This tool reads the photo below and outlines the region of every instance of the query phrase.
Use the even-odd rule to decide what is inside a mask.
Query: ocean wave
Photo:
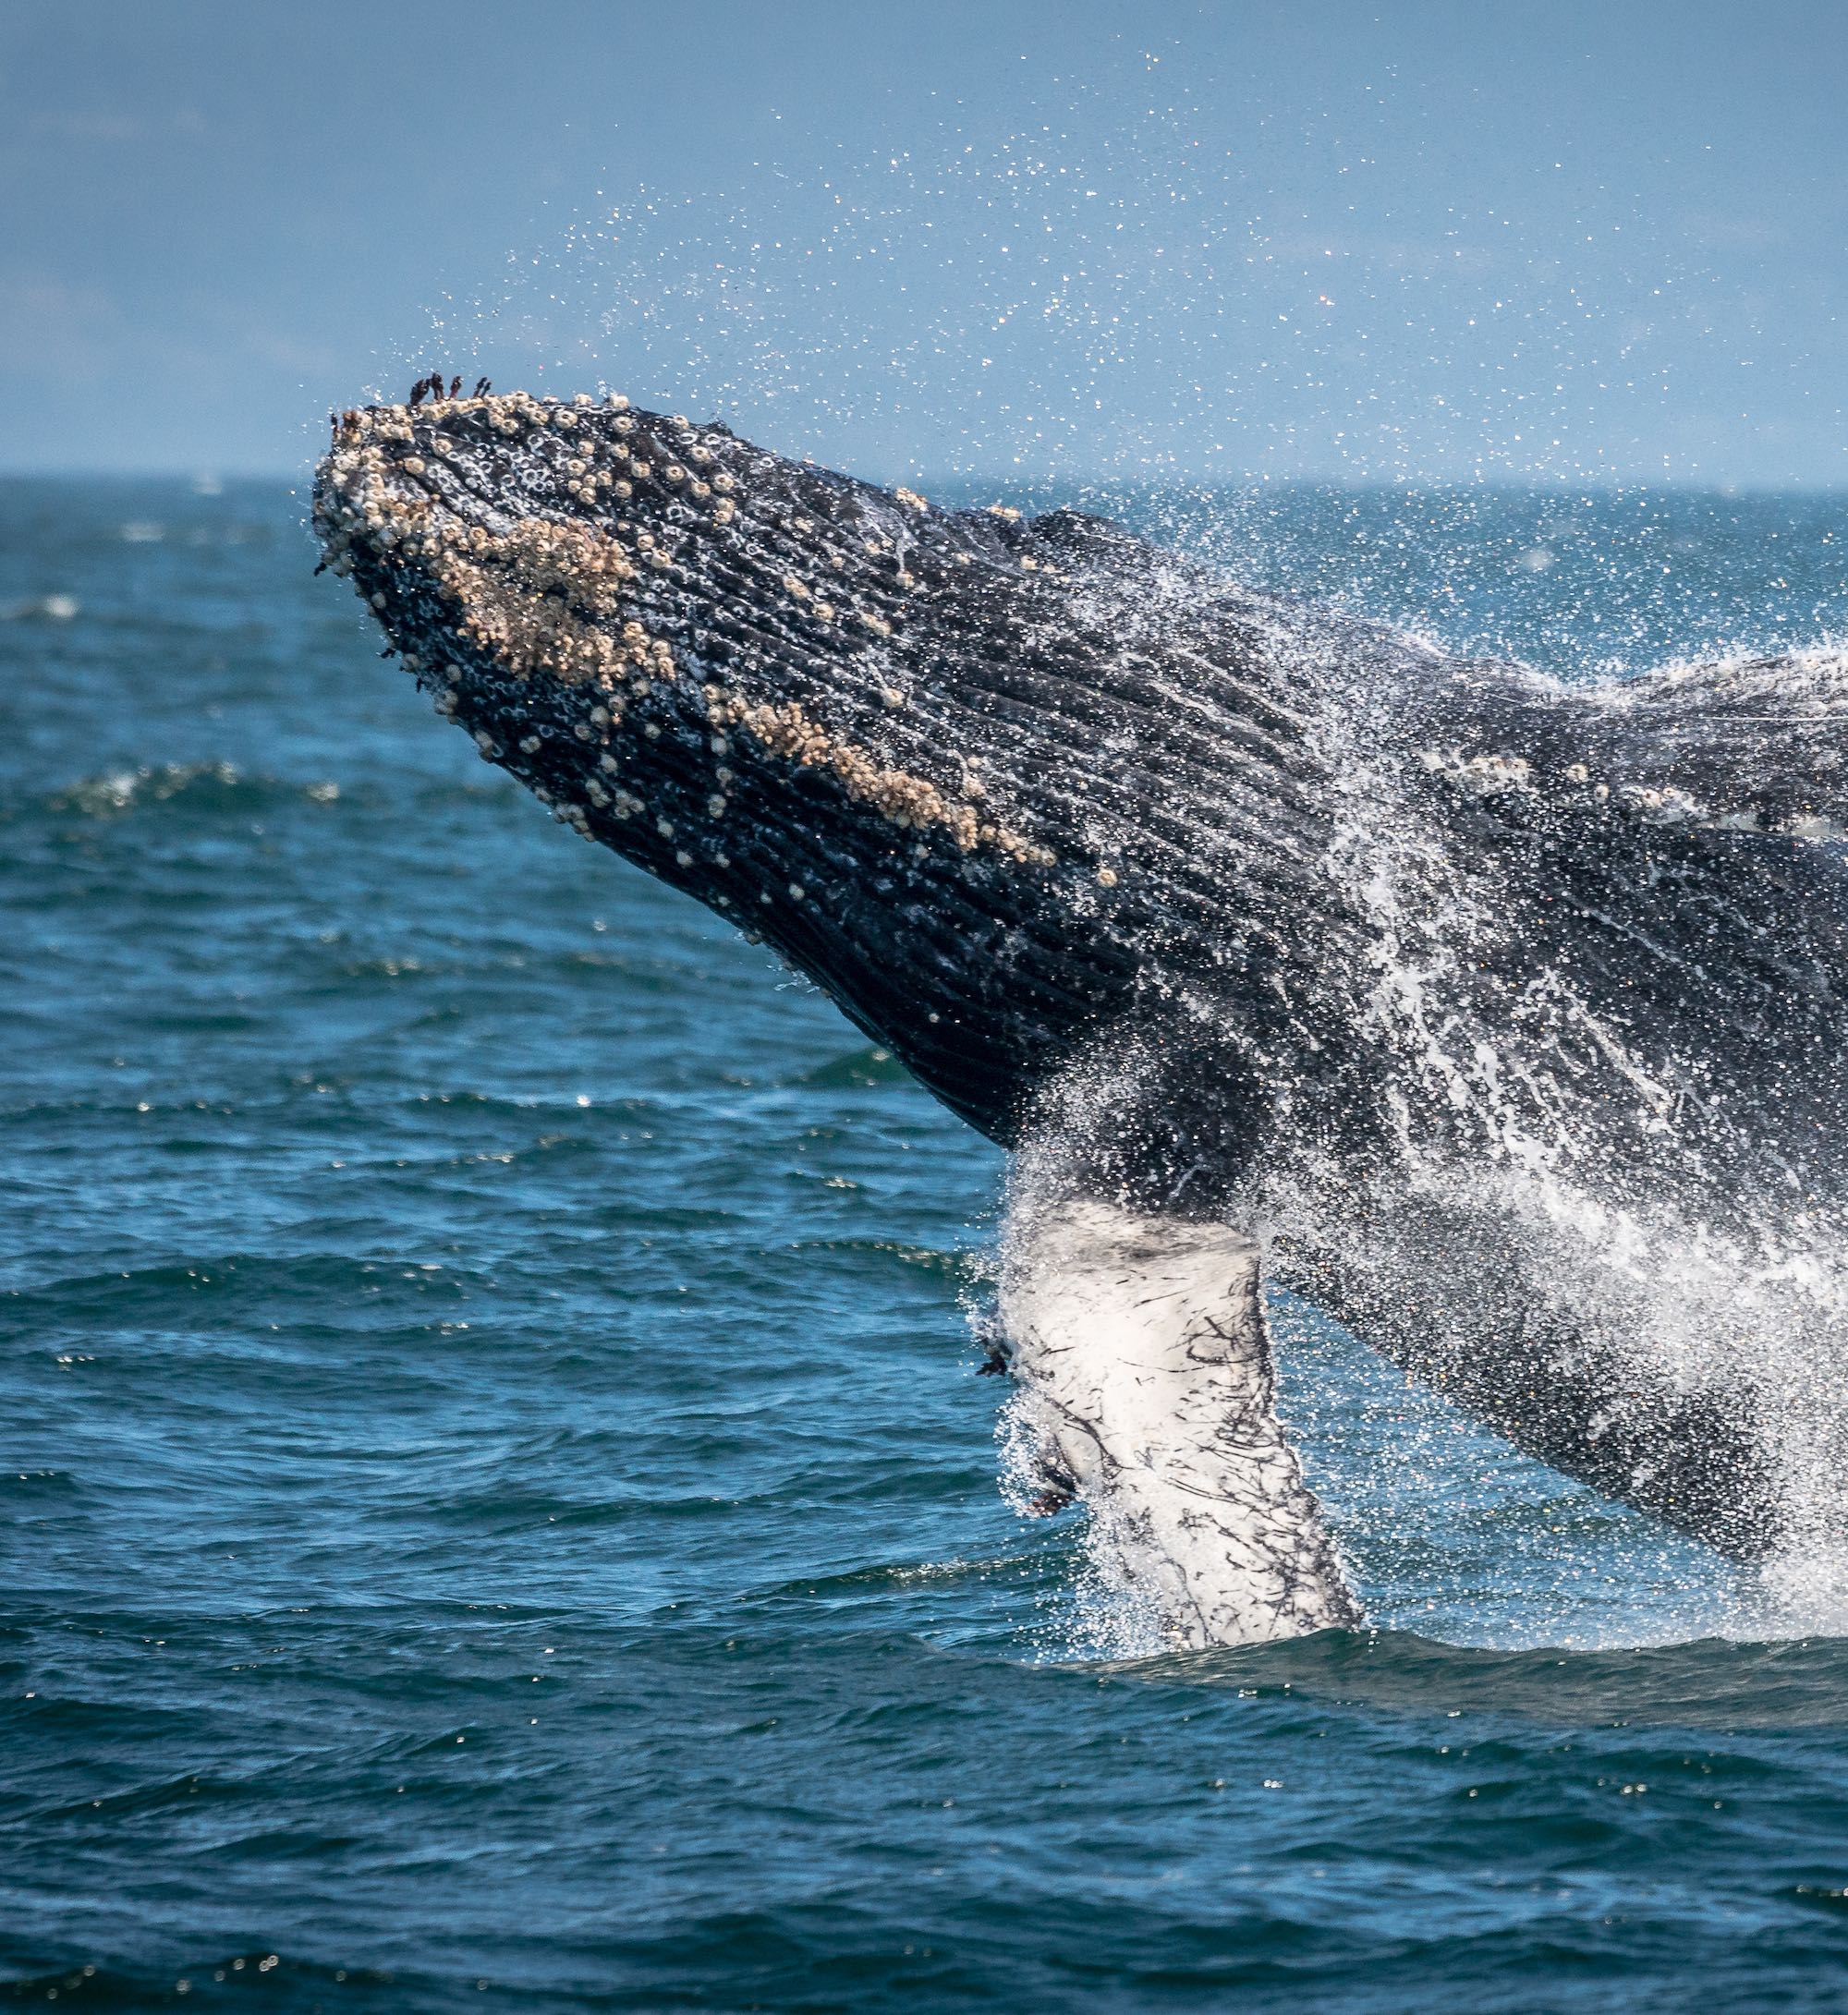
[[[329,805],[341,797],[340,784],[325,779],[298,783],[272,776],[248,774],[228,761],[210,760],[186,764],[167,764],[115,770],[83,777],[36,800],[51,812],[95,818],[116,818],[181,800],[188,807],[245,814],[296,804]]]
[[[53,593],[11,601],[0,604],[0,622],[18,622],[39,621],[64,623],[75,619],[80,613],[80,604],[75,596],[65,593]]]

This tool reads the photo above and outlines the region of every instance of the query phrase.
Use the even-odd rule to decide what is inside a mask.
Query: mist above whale
[[[1528,1452],[1743,1559],[1836,1530],[1845,1138],[1837,1064],[1848,1015],[1848,910],[1840,849],[1848,668],[1829,651],[1564,686],[1518,666],[1462,660],[1387,627],[1252,590],[1082,514],[954,511],[768,454],[718,428],[602,404],[507,395],[346,413],[316,480],[316,529],[439,707],[567,822],[766,939],[972,1125],[1017,1152],[1001,1316],[1020,1391],[1014,1420],[1054,1500],[1078,1493],[1182,1640],[1238,1642],[1356,1617],[1274,1410],[1257,1261]]]

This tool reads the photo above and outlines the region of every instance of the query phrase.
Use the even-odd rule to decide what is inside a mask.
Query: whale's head
[[[1137,980],[1107,920],[1125,899],[1136,839],[1097,742],[1098,694],[1076,673],[1075,631],[1096,552],[1121,536],[1066,513],[1026,522],[1015,512],[938,512],[906,489],[882,490],[755,448],[722,427],[630,409],[626,400],[559,402],[516,394],[356,410],[341,416],[315,483],[315,524],[329,565],[350,579],[438,708],[565,822],[770,941],[985,1133],[1008,1139],[1030,1090]]]

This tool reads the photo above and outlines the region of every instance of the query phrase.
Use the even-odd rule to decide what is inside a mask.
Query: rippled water
[[[995,1492],[994,1382],[977,1378],[965,1310],[982,1296],[999,1160],[807,990],[705,914],[565,833],[432,715],[311,559],[295,502],[279,489],[15,483],[0,489],[0,1974],[18,1999],[124,2009],[250,1995],[286,2008],[942,2008],[1575,2010],[1839,2007],[1848,1993],[1848,1640],[1799,1629],[1717,1561],[1505,1452],[1300,1308],[1283,1310],[1288,1410],[1379,1631],[1238,1653],[1112,1659],[1069,1525],[1016,1523]],[[1130,504],[1263,577],[1564,664],[1848,632],[1840,501],[1284,493],[1250,500],[1141,497]]]

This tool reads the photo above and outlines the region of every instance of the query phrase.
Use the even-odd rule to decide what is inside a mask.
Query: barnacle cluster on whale
[[[524,687],[512,711],[542,715],[544,682],[601,687],[606,721],[590,720],[607,748],[630,703],[684,676],[694,681],[715,740],[736,729],[794,762],[828,769],[852,797],[875,807],[901,830],[942,831],[965,855],[991,845],[1018,864],[1052,865],[1051,851],[983,814],[979,783],[967,772],[951,791],[815,721],[797,700],[758,704],[718,676],[748,637],[688,638],[673,604],[692,539],[721,539],[748,503],[750,453],[723,430],[631,414],[626,398],[565,403],[517,394],[344,413],[316,494],[315,520],[336,574],[361,568],[360,591],[383,617],[434,623],[474,656],[473,672],[501,671]],[[865,559],[848,586],[839,546],[821,554],[836,577],[814,584],[764,561],[776,525],[746,520],[723,557],[738,591],[785,631],[778,644],[866,657],[905,621],[904,599],[920,587],[918,541],[901,516],[894,523],[836,524],[837,537],[856,540]],[[540,512],[508,520],[493,501],[496,437],[528,450],[521,467],[552,477],[553,499],[527,491],[523,501]],[[410,666],[447,688],[453,712],[465,666],[457,651],[440,647]],[[559,800],[561,818],[601,808],[594,776],[580,801]],[[877,686],[884,709],[904,708],[906,692],[884,679]],[[521,744],[544,744],[546,722],[537,718]],[[921,496],[898,491],[907,512],[929,510]],[[652,595],[638,585],[648,569],[664,577]],[[535,462],[529,451],[542,438],[556,445]],[[788,528],[805,540],[811,528],[798,514]],[[496,722],[474,730],[494,743]]]

